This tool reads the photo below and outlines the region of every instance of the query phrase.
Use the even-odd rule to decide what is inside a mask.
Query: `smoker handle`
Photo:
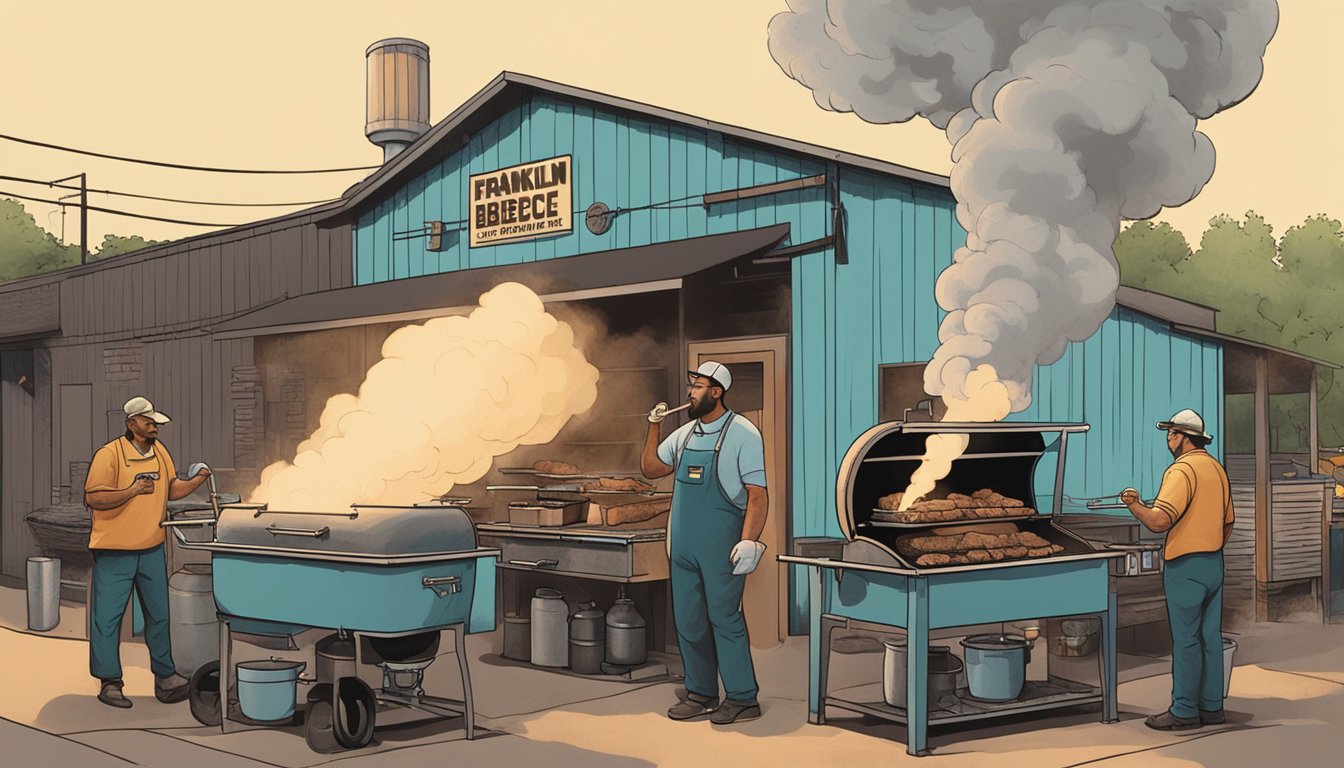
[[[185,527],[207,525],[212,525],[217,523],[216,518],[200,518],[198,519],[168,520],[160,521],[160,527]]]
[[[301,536],[315,538],[326,538],[330,532],[330,528],[326,526],[316,529],[290,528],[271,525],[265,529],[273,535],[286,535]]]
[[[508,564],[513,565],[524,566],[534,568],[553,568],[557,567],[559,563],[557,559],[539,559],[535,561],[515,560],[509,560]]]
[[[461,592],[461,580],[459,576],[445,576],[441,577],[423,577],[422,584],[424,588],[432,589],[438,597],[444,597]],[[441,587],[446,586],[446,589]]]

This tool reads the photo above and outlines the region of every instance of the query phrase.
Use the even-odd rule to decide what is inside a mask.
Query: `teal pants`
[[[1172,714],[1185,718],[1197,717],[1199,711],[1215,711],[1223,708],[1224,671],[1221,627],[1224,566],[1222,552],[1188,554],[1165,563],[1163,580],[1172,640]]]
[[[93,557],[90,603],[90,671],[93,676],[105,681],[122,679],[122,669],[119,656],[120,628],[133,586],[138,597],[145,621],[145,637],[151,656],[151,668],[156,677],[170,677],[176,672],[171,653],[168,586],[164,546],[160,546],[145,550],[91,550]]]

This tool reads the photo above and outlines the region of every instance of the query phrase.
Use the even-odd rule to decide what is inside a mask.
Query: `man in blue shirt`
[[[764,528],[768,506],[762,436],[752,423],[727,409],[723,399],[733,380],[727,366],[711,361],[688,373],[691,421],[660,441],[660,426],[668,407],[661,403],[648,416],[649,425],[641,459],[641,470],[650,479],[676,473],[668,532],[668,545],[674,621],[685,672],[685,697],[667,712],[673,720],[685,720],[709,714],[716,725],[759,718],[758,690],[741,602],[746,575],[754,570],[765,548],[758,540]],[[719,704],[718,678],[722,677],[726,698]]]

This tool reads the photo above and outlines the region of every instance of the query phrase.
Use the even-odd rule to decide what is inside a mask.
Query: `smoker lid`
[[[936,498],[945,497],[948,492],[971,493],[982,488],[988,488],[1021,501],[1029,508],[1038,504],[1033,484],[1036,464],[1047,448],[1046,434],[1059,433],[1062,440],[1067,433],[1088,431],[1090,425],[1077,423],[1011,422],[979,423],[949,422],[896,422],[877,424],[858,437],[847,451],[837,475],[836,494],[836,514],[842,533],[852,542],[859,533],[859,526],[869,523],[879,497],[905,490],[915,470],[920,466],[928,436],[936,434],[964,434],[968,436],[968,446],[962,457],[954,461],[949,475],[940,481],[931,495]],[[979,521],[967,520],[936,523],[942,525]],[[1062,473],[1062,460],[1056,471]]]
[[[375,556],[412,555],[469,551],[477,547],[475,529],[467,513],[460,507],[436,504],[404,506],[354,505],[345,510],[328,512],[271,510],[261,505],[229,505],[221,508],[216,528],[216,542],[282,549],[335,552]]]

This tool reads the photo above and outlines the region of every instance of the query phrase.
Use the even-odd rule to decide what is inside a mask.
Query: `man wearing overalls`
[[[725,408],[724,397],[733,379],[727,367],[712,360],[689,372],[689,422],[660,442],[660,426],[668,407],[661,403],[648,415],[649,426],[641,458],[641,470],[650,479],[676,473],[668,535],[674,621],[685,672],[685,692],[667,714],[674,720],[687,720],[709,714],[712,723],[725,724],[759,718],[758,688],[751,659],[748,632],[741,605],[746,576],[754,570],[765,548],[759,541],[768,514],[763,440],[756,426]],[[720,706],[717,678],[723,679],[725,698]]]

